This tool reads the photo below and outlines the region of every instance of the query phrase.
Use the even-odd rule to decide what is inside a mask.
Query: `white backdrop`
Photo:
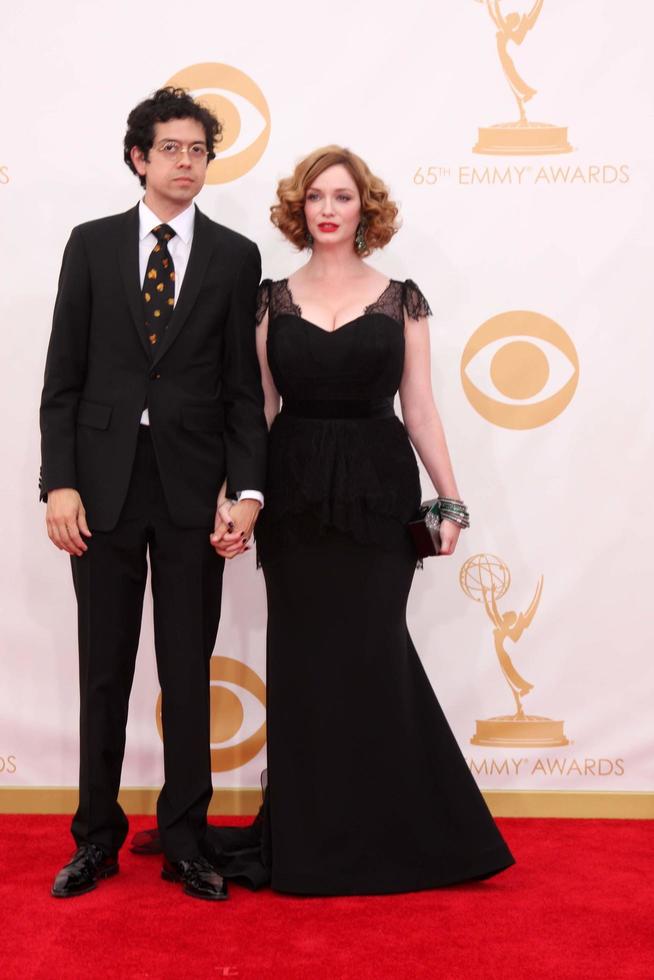
[[[3,104],[0,138],[0,297],[4,351],[0,414],[3,421],[2,665],[0,692],[0,788],[75,786],[77,777],[77,675],[74,600],[67,559],[47,542],[37,488],[39,458],[38,401],[61,254],[72,225],[134,205],[139,185],[121,161],[126,114],[136,102],[189,66],[203,63],[233,66],[259,86],[270,112],[270,139],[258,163],[238,177],[206,187],[197,202],[208,215],[259,242],[266,276],[285,276],[302,261],[267,221],[276,183],[304,153],[330,141],[349,145],[387,181],[401,206],[404,229],[372,262],[394,278],[415,278],[433,306],[433,381],[461,487],[474,519],[454,559],[429,559],[416,579],[408,611],[412,636],[464,752],[484,789],[654,791],[651,630],[652,290],[652,62],[649,45],[654,16],[647,0],[549,0],[521,45],[508,47],[518,71],[539,92],[527,105],[527,118],[566,127],[572,151],[522,156],[474,153],[479,128],[517,118],[517,107],[503,71],[488,10],[475,0],[435,0],[397,4],[335,1],[321,8],[285,0],[269,5],[163,0],[157,5],[42,2],[3,10],[0,46]],[[497,604],[499,614],[526,612],[541,575],[543,592],[529,628],[504,647],[535,688],[524,700],[525,712],[559,721],[568,745],[471,745],[477,721],[512,713],[515,704],[498,665],[489,615],[462,590],[458,575],[465,560],[481,554],[498,555],[512,582]],[[228,566],[217,654],[247,664],[263,678],[265,613],[263,580],[251,554]],[[124,786],[158,786],[162,777],[162,753],[155,717],[157,687],[149,606],[147,605],[129,721]],[[575,373],[551,344],[533,340],[534,313],[562,327],[578,357],[578,385],[558,414],[536,409],[540,424],[522,429],[523,407],[553,395]],[[501,339],[474,370],[473,383],[509,409],[510,428],[497,420],[505,409],[479,409],[483,399],[467,396],[462,381],[463,350],[482,323],[499,316],[500,330],[513,324],[513,342]],[[236,733],[216,729],[222,749],[240,743],[263,724],[263,706],[242,690],[243,724]],[[237,93],[224,93],[243,126],[231,156],[260,135],[265,120]],[[244,765],[214,774],[216,786],[254,787],[266,760],[264,748]],[[540,364],[535,345],[550,361],[548,383],[516,396],[515,382]],[[502,1],[501,10],[529,12],[531,1]],[[498,394],[491,382],[503,376],[506,389]]]

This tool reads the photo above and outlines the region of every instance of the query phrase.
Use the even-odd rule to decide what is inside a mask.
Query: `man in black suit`
[[[81,894],[118,871],[117,855],[127,833],[127,819],[117,801],[124,750],[128,705],[138,644],[149,555],[152,582],[157,669],[162,690],[165,780],[156,809],[165,856],[162,877],[183,883],[186,893],[211,900],[227,897],[224,883],[206,856],[206,814],[212,791],[210,760],[209,663],[218,629],[224,561],[245,549],[262,502],[267,432],[255,345],[255,306],[261,259],[254,243],[205,217],[192,202],[202,186],[222,128],[213,115],[182,90],[160,89],[130,113],[125,141],[125,160],[146,189],[142,202],[126,213],[89,222],[74,228],[64,254],[47,358],[41,409],[42,453],[41,493],[47,504],[47,532],[55,545],[70,554],[78,606],[80,673],[80,799],[71,828],[78,850],[56,877],[51,894],[61,898]]]

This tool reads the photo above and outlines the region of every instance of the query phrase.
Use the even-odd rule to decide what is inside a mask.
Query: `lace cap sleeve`
[[[270,279],[264,279],[258,287],[257,295],[255,318],[257,327],[261,323],[269,307],[270,303],[271,287],[272,283]]]
[[[415,320],[432,315],[432,311],[427,300],[419,288],[414,281],[409,279],[404,283],[404,294],[403,298],[404,306],[407,314],[410,318]]]

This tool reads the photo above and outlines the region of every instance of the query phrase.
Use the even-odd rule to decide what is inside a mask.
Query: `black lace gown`
[[[260,286],[258,320],[269,311],[267,359],[284,404],[271,429],[266,501],[255,531],[267,588],[268,784],[260,814],[250,828],[209,827],[208,844],[223,874],[256,888],[268,883],[279,891],[301,894],[340,895],[389,893],[430,888],[493,875],[514,862],[471,775],[428,680],[406,627],[406,606],[417,560],[406,526],[421,500],[417,464],[405,430],[392,408],[404,365],[404,314],[416,319],[431,312],[415,283],[391,281],[378,300],[360,316],[330,334],[306,319],[294,303],[285,279]],[[142,834],[149,854],[159,847],[156,835]]]
[[[260,288],[259,320],[268,309],[268,362],[283,405],[271,428],[266,502],[255,532],[267,588],[268,788],[259,826],[264,834],[258,854],[275,889],[291,893],[333,895],[388,893],[429,888],[496,873],[514,863],[462,756],[411,641],[406,624],[406,604],[417,560],[405,526],[421,502],[417,464],[405,430],[392,408],[402,375],[404,352],[404,312],[416,319],[431,312],[415,283],[391,281],[379,299],[360,316],[331,333],[304,319],[285,281],[265,281]]]

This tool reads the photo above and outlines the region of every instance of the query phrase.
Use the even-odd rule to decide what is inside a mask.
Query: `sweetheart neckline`
[[[282,281],[284,284],[292,305],[298,313],[289,315],[296,315],[299,319],[324,333],[329,335],[337,333],[345,327],[353,324],[367,315],[375,315],[369,313],[370,308],[378,304],[394,283],[394,281],[391,277],[385,287],[371,303],[365,306],[363,312],[356,317],[333,329],[329,330],[308,319],[303,316],[301,307],[295,300],[289,282],[289,277],[285,277]],[[394,321],[392,322],[397,322],[392,317],[388,317]],[[381,315],[389,315],[382,313]]]

